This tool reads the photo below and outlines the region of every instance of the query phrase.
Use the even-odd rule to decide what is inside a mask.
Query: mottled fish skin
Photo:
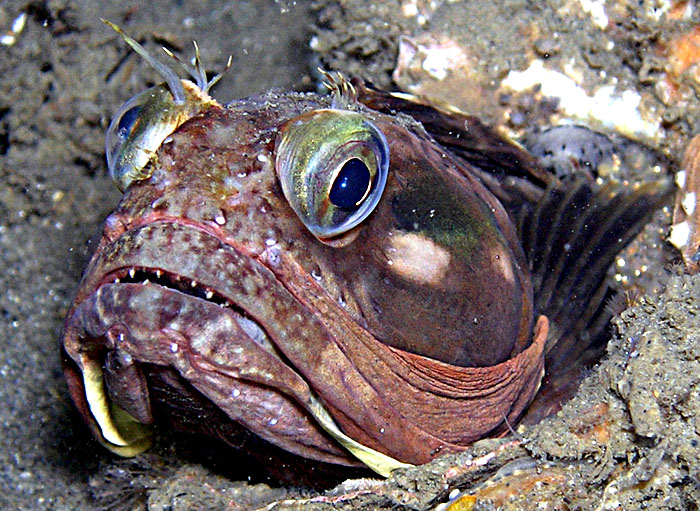
[[[542,170],[532,156],[460,112],[448,112],[366,87],[361,81],[339,81],[333,98],[311,94],[266,94],[223,105],[210,101],[158,145],[145,173],[133,166],[123,199],[105,222],[102,238],[88,266],[65,324],[62,342],[64,370],[74,402],[97,438],[112,451],[129,456],[148,448],[150,423],[163,422],[183,430],[216,436],[233,443],[242,429],[251,432],[276,456],[294,455],[333,465],[368,466],[384,476],[397,468],[430,461],[441,454],[460,451],[484,436],[504,434],[518,421],[537,392],[547,364],[577,368],[581,334],[591,329],[595,338],[606,319],[597,312],[605,294],[604,273],[616,253],[664,199],[668,188],[664,182],[637,189],[597,188],[579,180],[564,182]],[[303,186],[316,186],[318,179],[337,179],[348,160],[331,169],[304,152],[307,136],[335,138],[335,131],[291,129],[318,117],[313,113],[348,110],[378,131],[388,147],[367,152],[366,138],[351,136],[362,157],[389,154],[388,172],[380,190],[373,177],[358,204],[376,192],[378,199],[360,222],[340,231],[309,228],[307,214],[319,214],[323,225],[346,217],[327,213],[333,206],[321,195],[318,208],[293,207],[298,196],[317,197]],[[294,186],[286,186],[287,172],[313,172]],[[304,168],[286,167],[300,153]],[[347,149],[348,139],[340,138],[338,152]],[[297,144],[301,153],[279,149]],[[331,190],[329,183],[320,183],[318,190]]]

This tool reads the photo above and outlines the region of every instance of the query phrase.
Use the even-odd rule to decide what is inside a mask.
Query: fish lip
[[[161,227],[166,231],[172,229],[202,236],[219,243],[221,247],[236,253],[243,258],[272,272],[271,263],[265,258],[259,256],[271,248],[261,241],[261,247],[244,246],[233,239],[217,225],[193,221],[185,218],[169,217],[151,217],[132,223],[128,227],[115,231],[103,233],[102,241],[95,244],[95,249],[67,315],[66,323],[82,302],[105,285],[125,283],[140,283],[144,285],[155,285],[171,291],[183,293],[191,298],[213,303],[229,309],[238,317],[242,317],[249,322],[254,324],[267,339],[268,351],[270,347],[269,336],[265,329],[262,322],[256,319],[237,303],[235,299],[223,290],[224,279],[209,278],[205,279],[199,278],[176,264],[167,264],[164,259],[149,264],[136,258],[122,265],[111,255],[115,248],[140,231]],[[191,247],[185,245],[167,252],[186,255]],[[206,265],[198,265],[197,269],[206,268]],[[133,252],[142,249],[139,244]],[[284,287],[276,276],[275,280]],[[131,254],[127,253],[127,258],[131,259]],[[232,280],[235,276],[227,276]]]
[[[268,251],[270,247],[262,246],[256,253],[234,241],[224,234],[205,224],[176,218],[159,218],[133,224],[113,238],[106,235],[85,272],[76,297],[67,316],[66,325],[83,302],[105,286],[140,284],[144,286],[156,286],[168,293],[182,293],[189,300],[198,300],[218,305],[233,315],[251,339],[263,348],[287,363],[289,362],[272,340],[272,335],[265,329],[264,318],[257,318],[247,310],[241,302],[225,290],[226,283],[236,279],[236,275],[228,275],[228,279],[206,272],[207,264],[199,264],[194,267],[198,270],[206,269],[200,276],[168,260],[149,261],[133,255],[143,248],[139,243],[133,250],[126,248],[123,252],[124,258],[114,256],[115,247],[129,244],[129,238],[136,236],[145,230],[158,229],[165,231],[181,231],[185,237],[198,234],[210,242],[218,243],[222,249],[239,256],[243,264],[249,263],[263,269],[273,279],[273,283],[285,288],[284,284],[272,270],[270,261],[259,255]],[[186,255],[192,247],[185,245],[170,251],[170,243],[161,245],[170,254]],[[274,293],[269,293],[261,300],[269,300]],[[157,240],[151,246],[158,246]]]
[[[183,244],[182,248],[174,247],[175,243],[160,244],[164,257],[158,259],[144,260],[135,255],[144,249],[144,241],[137,242],[135,247],[128,247],[123,250],[117,247],[129,243],[129,238],[134,238],[145,230],[161,228],[165,231],[181,231],[186,239],[190,234],[204,237],[219,244],[220,248],[234,252],[238,255],[265,266],[265,262],[259,259],[259,254],[265,250],[264,243],[256,250],[238,243],[217,226],[211,226],[204,223],[181,218],[158,217],[158,218],[143,219],[137,223],[130,224],[128,228],[104,235],[102,241],[97,247],[85,272],[74,303],[74,307],[80,303],[83,296],[88,296],[103,285],[113,283],[116,278],[120,281],[141,279],[157,283],[162,277],[156,274],[161,271],[164,277],[170,281],[165,287],[183,291],[176,280],[183,280],[196,283],[191,289],[200,289],[200,284],[220,295],[224,294],[221,290],[223,279],[210,278],[208,283],[202,278],[187,270],[177,261],[169,261],[169,256],[188,256],[188,252],[195,247]],[[141,273],[135,277],[129,274],[132,270]],[[184,257],[182,261],[192,261],[192,257]],[[158,248],[159,242],[149,244]],[[199,265],[197,269],[207,268],[205,265]],[[153,251],[145,251],[153,255]],[[194,268],[190,263],[189,268]]]
[[[271,337],[265,329],[263,324],[251,316],[242,308],[222,294],[217,289],[200,285],[194,280],[168,269],[156,269],[132,266],[128,268],[122,268],[105,275],[103,282],[98,288],[111,283],[116,285],[139,284],[146,286],[158,286],[167,292],[180,293],[186,295],[188,300],[200,300],[217,305],[232,314],[239,325],[249,337],[264,349],[282,359],[282,355],[271,341]]]
[[[198,385],[223,376],[247,389],[233,396],[241,400],[251,385],[266,387],[277,394],[272,403],[288,402],[285,410],[294,414],[281,416],[294,425],[306,421],[312,438],[306,440],[303,434],[297,439],[284,432],[278,439],[270,428],[250,427],[246,421],[265,414],[252,409],[241,417],[228,414],[230,418],[273,444],[308,458],[355,466],[357,462],[316,424],[309,406],[313,401],[308,381],[281,349],[280,339],[289,335],[279,317],[271,331],[265,327],[264,312],[275,308],[275,285],[283,293],[286,287],[264,261],[241,251],[207,230],[172,221],[143,223],[104,243],[89,265],[75,301],[67,318],[62,339],[64,369],[72,398],[94,434],[103,445],[116,454],[132,456],[146,449],[148,444],[140,443],[134,451],[128,437],[120,438],[120,423],[109,410],[114,408],[100,371],[101,356],[117,347],[132,356],[136,365],[153,363],[172,367],[219,407],[216,386],[211,394]],[[231,346],[247,345],[241,359],[244,369],[225,355],[221,366],[206,343],[195,347],[196,334],[169,330],[183,342],[176,347],[165,338],[160,327],[192,304],[189,318],[197,304],[209,311],[207,318],[228,316],[236,326],[231,333]],[[241,273],[229,273],[229,281],[245,273],[258,273],[268,285],[248,290],[239,283],[232,286],[248,303],[243,303],[227,290],[227,283],[217,271],[222,269],[221,265],[202,271],[200,266],[189,261],[182,267],[177,264],[179,255],[186,254],[191,245],[173,242],[177,236],[194,238],[217,249],[218,257],[237,257],[232,267]],[[160,308],[153,316],[154,330],[134,322],[109,306],[111,302],[124,307],[125,313],[134,314],[136,303],[127,300],[140,293],[143,298],[151,293],[173,299],[175,306],[162,317]],[[182,373],[183,367],[168,357],[176,353],[186,358],[187,373]],[[250,295],[265,303],[249,314]],[[144,317],[151,302],[138,298]],[[110,302],[110,297],[120,294],[126,301]],[[211,324],[205,319],[194,330]],[[287,293],[287,298],[302,306],[293,296]],[[212,305],[224,308],[220,315]],[[179,324],[187,325],[190,321],[183,319]],[[119,339],[119,332],[124,332],[125,338]],[[160,238],[154,232],[168,235]],[[193,292],[191,282],[197,282]],[[212,290],[211,299],[205,295]]]

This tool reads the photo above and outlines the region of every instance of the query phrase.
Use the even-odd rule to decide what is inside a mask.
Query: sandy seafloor
[[[115,21],[154,52],[163,43],[191,56],[190,40],[198,40],[208,70],[220,70],[231,53],[235,64],[214,92],[222,102],[273,88],[304,90],[313,87],[312,71],[318,63],[366,76],[381,85],[390,86],[390,71],[395,67],[398,36],[437,27],[448,33],[447,21],[464,20],[454,25],[462,44],[479,43],[485,64],[479,72],[484,84],[503,76],[493,69],[524,68],[528,52],[517,48],[530,40],[520,30],[524,25],[540,23],[543,31],[565,34],[557,47],[540,38],[538,53],[552,52],[555,58],[583,55],[586,71],[617,73],[625,86],[649,92],[658,80],[658,43],[665,41],[667,26],[654,26],[643,12],[654,2],[616,3],[626,21],[618,26],[618,49],[596,60],[599,31],[577,2],[517,2],[495,2],[480,8],[476,2],[433,2],[445,5],[425,27],[399,8],[400,2],[343,2],[341,8],[328,1],[314,9],[306,2],[206,1],[99,2],[86,0],[0,1],[0,31],[5,32],[21,12],[28,13],[26,25],[12,46],[0,46],[0,444],[0,509],[255,509],[297,491],[246,485],[248,480],[266,482],[259,472],[248,474],[248,461],[234,454],[194,443],[191,438],[164,436],[152,455],[133,464],[119,462],[93,441],[74,413],[62,378],[57,346],[61,325],[88,254],[87,243],[120,196],[106,174],[103,152],[104,132],[112,114],[125,99],[160,80],[99,18]],[[510,498],[511,509],[696,509],[700,501],[699,424],[700,393],[699,279],[683,276],[669,247],[649,240],[652,248],[638,250],[656,262],[648,297],[619,318],[608,358],[592,372],[576,398],[555,418],[525,433],[526,447],[504,448],[474,471],[445,479],[445,471],[486,454],[504,441],[481,444],[472,452],[398,475],[387,483],[349,485],[337,493],[354,492],[350,497],[306,502],[306,508],[427,509],[446,500],[451,489],[468,487],[497,474],[482,490],[519,475],[551,470],[551,479],[514,490]],[[646,142],[676,159],[698,126],[697,99],[663,110],[667,138]],[[472,6],[475,17],[460,17],[449,11]],[[661,215],[657,231],[668,227],[668,218]],[[324,32],[313,31],[320,14]],[[429,2],[402,2],[423,9]],[[315,33],[316,56],[308,45]],[[475,111],[489,110],[486,103],[475,105]],[[493,505],[484,500],[477,508],[488,509]]]

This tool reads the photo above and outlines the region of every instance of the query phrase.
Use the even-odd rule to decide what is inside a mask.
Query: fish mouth
[[[130,267],[118,270],[108,275],[104,278],[105,283],[153,285],[179,292],[193,298],[204,300],[218,305],[222,307],[233,307],[232,303],[214,289],[199,285],[196,280],[191,279],[178,273],[168,271],[163,269]],[[239,308],[238,311],[242,312]]]
[[[209,399],[232,410],[231,400],[237,397],[235,419],[245,427],[279,445],[268,424],[282,421],[270,411],[272,402],[301,422],[310,422],[302,407],[310,389],[273,342],[263,326],[265,311],[280,284],[265,267],[205,230],[175,221],[158,221],[130,229],[105,246],[91,261],[78,294],[79,301],[66,321],[62,347],[68,359],[64,365],[73,399],[98,436],[109,449],[121,455],[132,456],[148,447],[148,424],[153,422],[148,386],[139,368],[146,364],[171,367]],[[246,403],[255,413],[245,413]],[[251,315],[244,306],[254,309]]]
[[[137,454],[150,447],[150,425],[153,421],[148,384],[141,368],[147,365],[171,368],[239,425],[281,448],[308,458],[344,465],[359,466],[353,455],[385,474],[402,464],[345,436],[285,350],[293,343],[308,344],[309,356],[313,353],[313,338],[328,335],[323,324],[288,291],[280,278],[269,268],[271,261],[279,261],[279,255],[250,255],[204,229],[174,221],[158,221],[131,229],[103,247],[88,266],[76,303],[67,318],[63,338],[64,368],[72,398],[98,439],[110,450],[125,457]]]

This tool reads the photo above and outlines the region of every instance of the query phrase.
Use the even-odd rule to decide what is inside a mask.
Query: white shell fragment
[[[592,94],[583,89],[574,79],[559,71],[546,68],[542,60],[536,58],[525,71],[510,71],[501,84],[506,87],[518,92],[524,91],[540,84],[542,93],[546,97],[558,98],[560,107],[569,116],[584,120],[595,120],[620,133],[630,136],[640,135],[653,139],[659,136],[661,132],[658,120],[643,118],[639,108],[641,101],[640,93],[632,90],[626,90],[620,93],[616,92],[614,85],[606,85],[599,88]]]

